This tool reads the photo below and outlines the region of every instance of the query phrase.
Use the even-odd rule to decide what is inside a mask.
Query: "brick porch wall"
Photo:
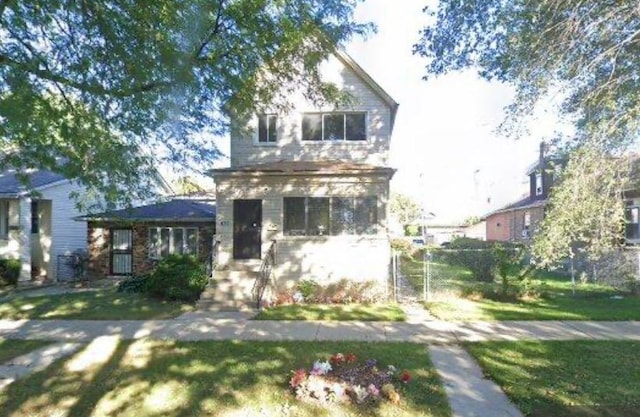
[[[199,244],[198,251],[198,259],[205,262],[211,250],[213,236],[215,232],[215,223],[194,222],[190,223],[169,223],[165,222],[139,223],[124,225],[118,223],[88,222],[88,250],[89,256],[88,269],[89,277],[95,279],[110,275],[110,228],[131,228],[133,232],[133,252],[132,267],[134,275],[151,271],[156,261],[148,259],[148,227],[197,227]]]

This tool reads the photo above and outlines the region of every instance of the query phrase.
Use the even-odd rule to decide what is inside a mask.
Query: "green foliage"
[[[561,186],[554,189],[550,197],[546,215],[541,224],[539,232],[535,235],[533,248],[536,259],[543,266],[551,265],[565,258],[572,258],[582,252],[592,259],[596,259],[613,247],[619,245],[624,229],[624,210],[623,191],[628,183],[627,179],[630,165],[630,161],[625,158],[614,158],[596,144],[590,143],[573,152],[560,179]]]
[[[421,228],[419,225],[413,224],[407,224],[403,226],[405,236],[420,236]]]
[[[606,0],[574,1],[541,0],[537,1],[519,0],[510,1],[494,0],[441,0],[433,6],[427,6],[425,11],[429,18],[420,40],[414,47],[414,52],[428,58],[427,71],[431,76],[469,68],[477,68],[482,78],[510,83],[516,87],[515,101],[509,110],[506,126],[521,132],[522,116],[533,115],[536,103],[551,95],[565,99],[558,109],[570,122],[574,122],[582,139],[596,136],[613,146],[632,143],[636,139],[640,112],[640,45],[638,38],[640,18],[635,0],[610,1]]]
[[[319,284],[313,280],[301,280],[297,285],[297,290],[301,293],[305,300],[309,300],[317,293],[320,288]]]
[[[402,255],[413,256],[415,255],[416,249],[412,242],[410,240],[403,238],[397,238],[391,240],[391,248],[401,253]]]
[[[227,133],[229,117],[242,117],[273,104],[273,110],[287,110],[289,96],[282,86],[295,86],[313,101],[330,104],[342,103],[346,98],[335,85],[321,82],[317,65],[335,49],[353,37],[368,34],[373,26],[354,22],[353,12],[358,1],[326,0],[265,0],[209,1],[157,0],[145,3],[110,0],[91,2],[37,0],[28,2],[0,1],[0,92],[0,152],[0,170],[10,165],[22,171],[35,167],[59,172],[106,196],[108,200],[129,202],[135,197],[146,198],[153,189],[156,159],[171,163],[180,170],[203,163],[208,164],[221,153],[209,136]]]
[[[157,267],[149,277],[147,287],[150,294],[161,299],[193,302],[197,300],[207,283],[208,278],[205,271],[205,267],[195,256],[189,255],[180,255],[175,254],[164,257],[159,263]]]
[[[449,247],[453,252],[444,252],[443,256],[447,263],[464,267],[470,270],[473,278],[478,281],[485,282],[493,282],[497,265],[497,261],[494,253],[492,249],[493,247],[492,243],[472,238],[461,237],[453,240]]]
[[[127,278],[120,282],[118,284],[116,291],[120,293],[142,293],[146,292],[149,284],[149,280],[150,274],[143,275],[138,275]]]
[[[405,226],[416,222],[420,219],[421,211],[420,205],[410,197],[404,194],[393,192],[389,202],[389,208],[391,215],[395,217],[401,225]]]
[[[0,286],[12,285],[16,285],[18,281],[20,274],[21,265],[20,260],[12,259],[0,259]]]

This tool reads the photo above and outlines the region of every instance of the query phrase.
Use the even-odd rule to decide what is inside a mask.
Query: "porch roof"
[[[337,161],[280,161],[274,162],[237,167],[217,169],[211,171],[214,175],[218,174],[249,173],[276,174],[336,174],[359,173],[384,174],[392,176],[395,172],[393,168],[357,163]]]
[[[164,202],[160,202],[152,204],[88,215],[77,218],[77,220],[94,221],[128,221],[151,222],[164,221],[187,222],[215,222],[216,208],[212,202],[181,199],[174,199]]]
[[[23,184],[19,179],[15,170],[13,168],[0,173],[0,194],[4,195],[17,196],[25,191],[25,188]],[[65,176],[46,170],[37,170],[25,173],[28,181],[33,189],[37,189],[53,183],[65,180]]]

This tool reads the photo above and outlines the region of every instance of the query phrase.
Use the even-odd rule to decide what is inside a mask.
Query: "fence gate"
[[[132,229],[112,229],[110,234],[111,238],[111,252],[110,256],[111,260],[111,275],[130,275],[132,272]]]

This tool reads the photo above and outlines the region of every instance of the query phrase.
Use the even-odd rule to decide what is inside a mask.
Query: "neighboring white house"
[[[286,114],[275,112],[254,115],[251,120],[232,120],[230,156],[231,168],[212,170],[216,185],[217,207],[218,271],[216,278],[220,287],[230,288],[240,298],[249,299],[256,272],[269,249],[275,247],[276,263],[273,273],[277,289],[290,288],[300,279],[313,279],[323,285],[343,279],[385,283],[389,276],[390,244],[388,225],[389,182],[395,171],[389,165],[389,147],[398,105],[362,68],[343,52],[339,51],[320,67],[323,78],[352,94],[352,105],[336,108],[331,107],[317,108],[300,94],[291,95],[294,109]]]
[[[28,176],[33,190],[27,191],[13,170],[0,173],[0,258],[20,259],[22,265],[19,281],[24,282],[32,280],[56,280],[57,264],[58,255],[68,254],[79,249],[86,250],[87,244],[86,233],[87,223],[74,221],[74,217],[81,215],[73,200],[69,198],[70,193],[83,191],[80,186],[58,174],[42,170],[29,172]]]

